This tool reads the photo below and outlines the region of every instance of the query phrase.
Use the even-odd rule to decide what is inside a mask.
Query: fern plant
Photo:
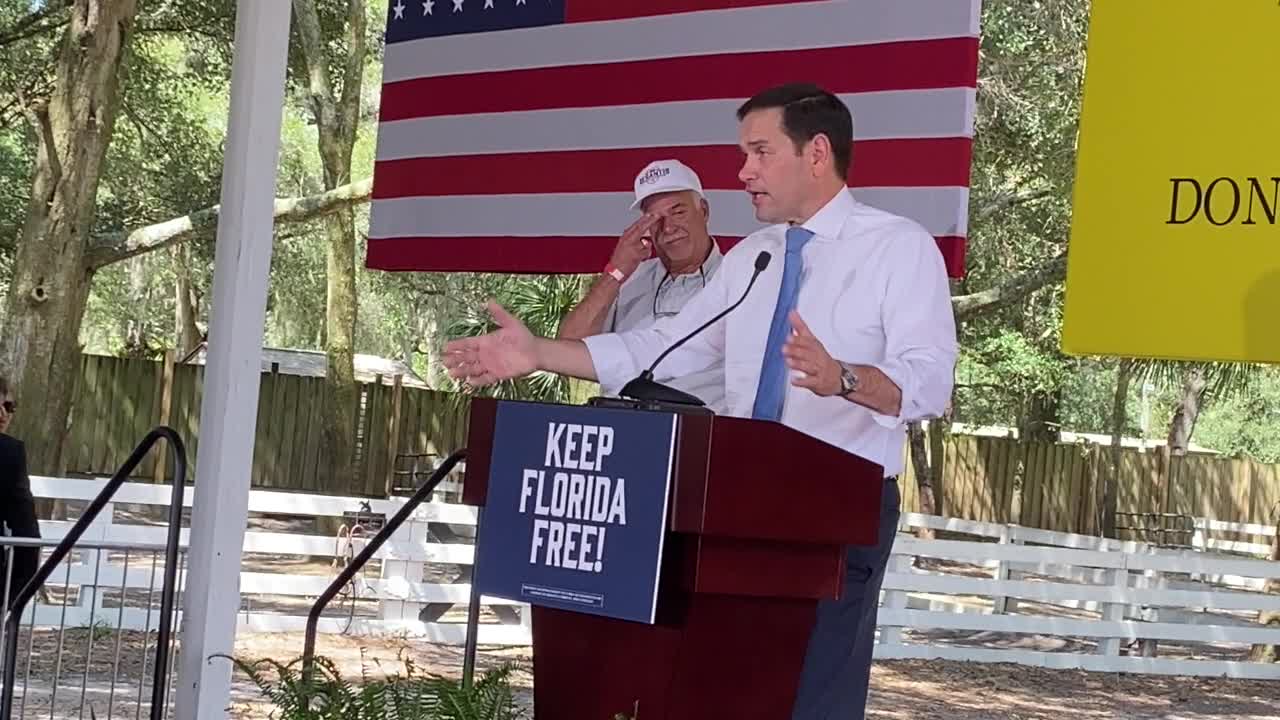
[[[487,672],[467,688],[456,680],[433,674],[420,672],[410,659],[401,657],[406,672],[373,679],[364,671],[362,681],[358,686],[344,679],[335,664],[326,657],[315,657],[311,679],[304,679],[301,657],[285,664],[269,658],[251,662],[235,659],[235,663],[274,706],[273,720],[518,720],[526,715],[516,705],[510,682],[515,667],[508,665]]]

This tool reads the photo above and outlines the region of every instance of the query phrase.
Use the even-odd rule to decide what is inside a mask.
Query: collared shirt
[[[708,284],[724,258],[717,244],[713,239],[708,257],[696,272],[671,276],[659,258],[652,258],[641,263],[637,269],[621,286],[618,297],[608,312],[604,326],[605,332],[622,332],[651,327],[658,319],[676,316],[690,300]],[[719,362],[711,367],[662,382],[699,398],[714,412],[723,413],[725,389],[723,367]],[[601,382],[601,389],[605,395],[616,395],[633,374],[617,384]]]
[[[903,469],[906,422],[942,415],[951,395],[957,346],[949,286],[942,257],[933,238],[915,222],[862,204],[844,190],[802,226],[815,234],[803,249],[804,265],[797,302],[797,310],[832,358],[853,364],[875,366],[901,388],[901,408],[898,417],[886,416],[840,397],[820,397],[807,389],[788,385],[780,422],[881,465],[886,476],[898,475]],[[677,317],[660,319],[648,329],[586,338],[597,375],[605,384],[626,381],[651,363],[663,350],[740,298],[754,270],[755,259],[762,250],[771,253],[772,260],[740,307],[668,356],[654,373],[658,382],[724,364],[727,415],[751,417],[770,323],[783,275],[786,225],[774,225],[751,234],[726,254],[720,271]]]

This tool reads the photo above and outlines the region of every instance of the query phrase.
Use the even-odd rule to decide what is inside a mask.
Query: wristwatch
[[[838,363],[840,370],[840,396],[847,396],[856,391],[859,383],[859,379],[849,366],[844,363]]]

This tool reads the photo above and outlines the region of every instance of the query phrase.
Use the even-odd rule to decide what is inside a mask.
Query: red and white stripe
[[[962,274],[976,77],[979,0],[829,0],[808,3],[771,0],[624,0],[576,5],[569,0],[569,24],[393,43],[387,49],[367,264],[373,268],[543,272],[593,272],[604,264],[620,231],[636,217],[630,207],[633,176],[650,160],[676,156],[698,171],[712,204],[712,230],[726,247],[759,227],[737,177],[741,157],[736,145],[735,107],[763,87],[795,80],[812,81],[840,95],[855,113],[855,147],[851,186],[863,202],[915,219],[936,236],[953,275]]]

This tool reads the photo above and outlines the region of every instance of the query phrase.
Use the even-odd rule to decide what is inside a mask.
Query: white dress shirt
[[[617,300],[610,306],[604,326],[606,332],[623,332],[651,327],[658,319],[678,314],[689,301],[704,289],[721,265],[723,254],[713,239],[709,255],[697,271],[674,276],[669,274],[661,260],[655,257],[644,261],[621,286]],[[724,414],[725,383],[722,363],[716,363],[709,368],[670,379],[664,383],[693,395],[704,401],[709,409],[719,414]],[[601,390],[604,395],[616,396],[625,382],[631,380],[633,375],[617,385],[601,382]]]
[[[903,469],[906,422],[940,416],[950,400],[957,346],[950,291],[942,257],[933,237],[913,221],[861,204],[847,190],[839,193],[802,226],[815,234],[803,249],[804,265],[796,308],[831,357],[848,363],[873,366],[884,372],[902,390],[900,416],[885,416],[841,397],[821,397],[807,389],[788,385],[780,422],[881,465],[886,477],[898,475]],[[654,373],[659,382],[724,363],[726,415],[751,417],[769,329],[783,273],[786,224],[779,224],[754,232],[727,253],[717,274],[678,316],[660,319],[647,329],[588,337],[585,341],[601,383],[618,384],[635,376],[666,348],[738,299],[750,280],[758,252],[768,251],[773,258],[741,306],[667,357]]]

